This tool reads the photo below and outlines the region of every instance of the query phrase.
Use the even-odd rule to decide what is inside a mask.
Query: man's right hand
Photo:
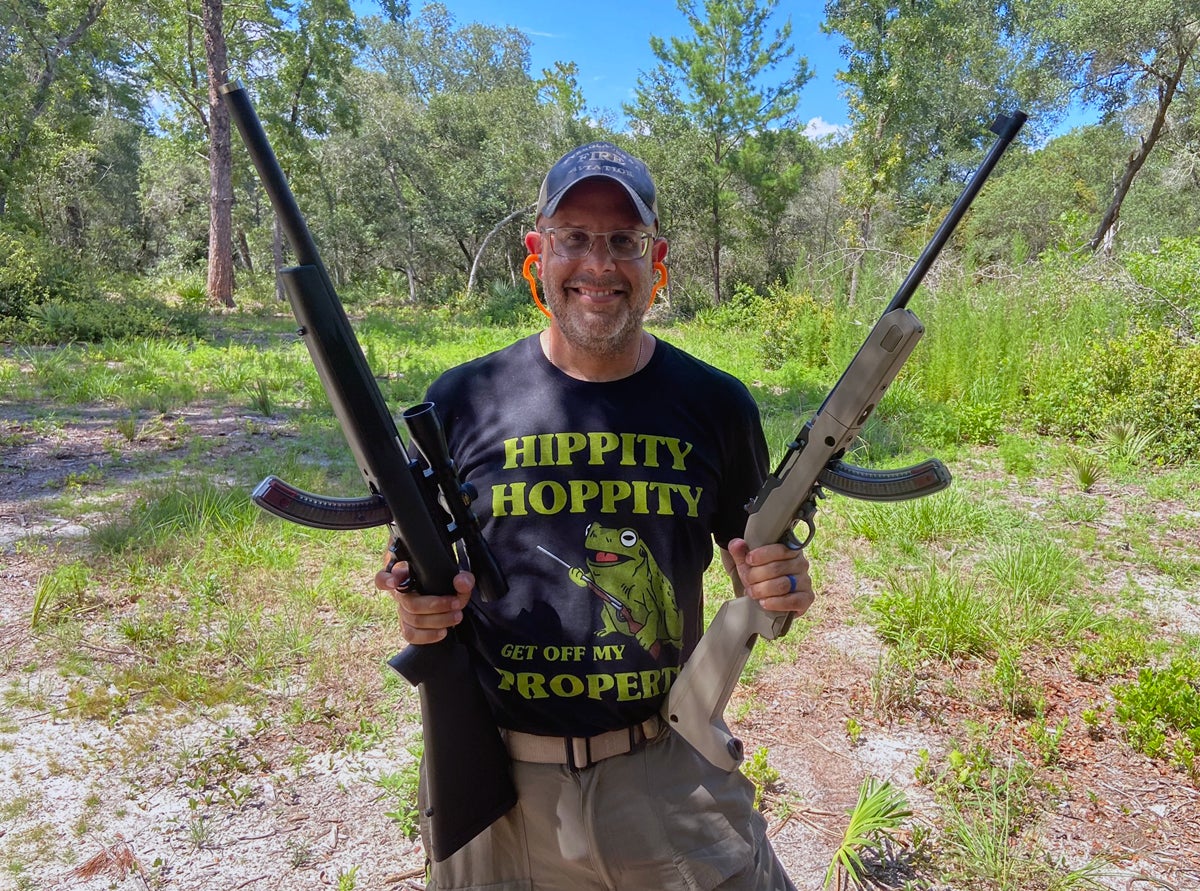
[[[457,594],[453,596],[424,595],[408,586],[409,572],[407,564],[398,560],[390,570],[385,569],[378,572],[375,578],[375,584],[378,589],[389,592],[396,602],[404,639],[413,644],[428,644],[437,642],[446,637],[447,629],[460,623],[475,583],[474,574],[465,571],[460,572],[453,578],[453,585]]]

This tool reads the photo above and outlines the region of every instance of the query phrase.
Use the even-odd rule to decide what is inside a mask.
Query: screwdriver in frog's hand
[[[566,568],[573,573],[578,572],[590,590],[616,610],[619,616],[629,628],[631,633],[635,634],[643,628],[645,623],[638,623],[630,615],[628,606],[611,594],[599,586],[589,574],[572,566],[545,548],[539,545],[537,549]]]

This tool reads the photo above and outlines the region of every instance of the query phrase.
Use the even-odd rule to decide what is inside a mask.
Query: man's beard
[[[572,286],[602,290],[609,287],[618,287],[630,295],[622,300],[620,313],[599,313],[594,315],[581,309],[578,302],[568,303],[563,285],[553,286],[544,282],[545,295],[552,315],[565,340],[574,347],[599,356],[612,357],[620,354],[636,337],[641,327],[641,320],[650,302],[648,293],[639,295],[628,290],[629,282],[609,283],[572,279]]]

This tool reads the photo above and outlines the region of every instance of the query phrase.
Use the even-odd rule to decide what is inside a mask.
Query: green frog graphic
[[[682,616],[677,605],[672,584],[659,568],[649,549],[633,528],[613,529],[592,522],[585,531],[585,547],[588,553],[586,571],[575,566],[570,569],[569,578],[580,587],[589,587],[606,602],[601,614],[604,626],[596,635],[623,634],[633,636],[645,650],[657,657],[663,642],[680,649],[682,642]]]

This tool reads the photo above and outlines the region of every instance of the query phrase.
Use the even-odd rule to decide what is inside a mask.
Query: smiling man
[[[792,889],[765,835],[765,822],[753,805],[754,787],[741,773],[718,770],[663,724],[659,713],[671,684],[704,630],[702,576],[717,547],[737,593],[757,599],[766,610],[805,612],[814,598],[804,554],[778,543],[750,551],[744,540],[745,506],[766,478],[768,455],[756,405],[743,383],[643,330],[644,317],[666,274],[667,241],[660,235],[656,189],[645,164],[611,143],[590,143],[564,155],[546,175],[538,197],[536,223],[524,241],[544,290],[549,326],[539,333],[444,373],[429,389],[461,477],[480,493],[474,509],[508,583],[508,594],[491,603],[472,596],[474,577],[465,571],[455,578],[456,597],[428,596],[412,588],[403,562],[376,575],[376,584],[396,598],[404,639],[415,646],[438,641],[466,615],[475,670],[512,757],[517,806],[455,854],[431,866],[429,889],[608,891],[635,889]]]

